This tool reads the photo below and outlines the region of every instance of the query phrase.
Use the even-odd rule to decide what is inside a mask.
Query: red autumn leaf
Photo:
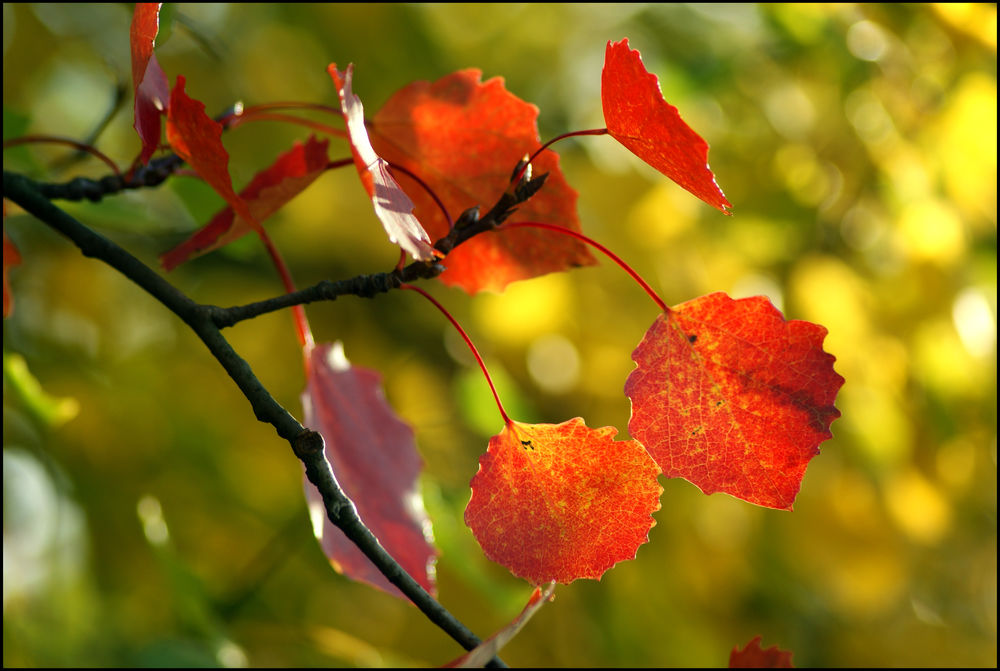
[[[335,64],[330,64],[328,71],[337,90],[350,141],[352,155],[362,183],[372,202],[377,216],[381,222],[391,242],[398,245],[416,259],[428,261],[439,255],[432,247],[430,238],[413,213],[414,204],[389,172],[387,161],[377,155],[373,148],[365,126],[363,107],[359,97],[352,93],[353,64],[349,64],[343,76],[337,69]]]
[[[161,117],[164,113],[170,94],[168,81],[159,64],[153,51],[154,42],[158,31],[158,15],[162,3],[136,3],[130,33],[134,103],[134,126],[142,142],[140,158],[143,164],[147,164],[150,158],[159,146],[161,134]]]
[[[668,477],[683,477],[708,494],[720,491],[761,506],[790,510],[809,461],[819,452],[818,444],[832,436],[828,426],[841,413],[832,405],[844,379],[833,370],[834,357],[821,349],[827,329],[801,320],[786,321],[764,296],[735,300],[720,291],[683,304],[659,315],[631,356],[638,365],[626,381],[625,393],[631,400],[630,434],[644,445]]]
[[[609,134],[644,161],[699,198],[727,214],[727,208],[732,207],[719,187],[708,165],[708,144],[682,120],[676,107],[667,103],[663,97],[657,77],[646,70],[638,51],[629,49],[627,38],[617,43],[608,42],[602,78],[602,103]]]
[[[379,373],[349,364],[338,344],[321,344],[313,349],[308,360],[309,373],[307,387],[302,396],[305,425],[323,435],[327,457],[337,480],[345,493],[354,503],[361,519],[383,546],[409,574],[431,594],[435,593],[435,564],[437,552],[431,544],[430,522],[416,483],[422,463],[416,449],[412,429],[395,414],[383,397]],[[318,507],[323,525],[313,525],[323,548],[335,569],[352,579],[365,582],[403,599],[401,592],[387,580],[348,538],[326,518],[320,494],[307,482],[306,491],[311,511]]]
[[[2,277],[3,293],[3,317],[6,318],[11,314],[13,307],[13,297],[11,293],[8,281],[8,271],[10,267],[20,265],[22,260],[19,251],[3,230],[3,273]],[[3,208],[5,209],[6,201]]]
[[[551,582],[543,592],[540,587],[535,587],[526,605],[519,615],[508,625],[465,654],[443,666],[443,668],[479,668],[483,667],[498,654],[501,649],[517,634],[541,607],[547,601],[552,601],[555,583]]]
[[[307,187],[326,170],[329,161],[327,152],[328,140],[318,141],[312,135],[304,145],[296,142],[292,149],[278,157],[271,166],[257,173],[240,195],[257,222],[262,222]],[[236,216],[231,206],[227,206],[212,218],[210,222],[185,241],[160,257],[163,267],[168,271],[194,257],[222,247],[253,230],[245,220]]]
[[[753,639],[741,650],[736,646],[731,652],[729,664],[729,668],[793,668],[791,651],[780,651],[776,645],[764,650],[760,648],[761,635]]]
[[[465,512],[465,520],[488,557],[536,586],[551,581],[568,583],[579,578],[598,579],[617,562],[634,558],[639,546],[648,540],[648,532],[655,523],[651,514],[660,508],[659,499],[662,489],[656,480],[660,470],[636,440],[615,441],[616,428],[589,429],[579,417],[557,425],[510,423],[489,442],[488,450],[480,459],[480,469],[471,481],[472,496]]]
[[[229,156],[221,141],[223,126],[206,115],[204,104],[187,96],[184,90],[185,78],[178,75],[177,83],[171,93],[167,114],[166,132],[168,141],[175,152],[197,172],[235,211],[255,231],[261,231],[260,226],[243,200],[234,192],[228,169]]]
[[[480,71],[472,69],[455,72],[433,83],[418,81],[396,92],[375,116],[371,138],[380,156],[417,174],[442,201],[452,217],[473,206],[491,207],[508,187],[514,167],[522,157],[540,147],[536,121],[538,109],[508,92],[499,76],[482,84]],[[595,262],[586,246],[570,237],[537,229],[501,229],[474,237],[448,254],[441,280],[472,293],[482,290],[500,291],[511,282]],[[558,155],[546,150],[533,163],[533,174],[550,173],[543,188],[519,208],[509,221],[541,221],[580,231],[576,209],[577,194],[567,183],[560,170]],[[449,232],[448,222],[432,198],[422,189],[411,189],[416,214],[435,241]]]

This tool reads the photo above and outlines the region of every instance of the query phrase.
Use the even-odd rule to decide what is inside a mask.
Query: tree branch
[[[469,651],[482,641],[423,589],[384,549],[359,518],[353,504],[338,486],[325,454],[322,436],[304,427],[275,400],[255,375],[249,365],[230,345],[219,330],[223,326],[296,303],[280,304],[279,298],[228,310],[198,304],[120,246],[79,222],[51,202],[60,185],[42,185],[22,175],[3,171],[3,195],[72,241],[85,256],[100,260],[114,268],[143,289],[186,323],[200,338],[233,380],[250,403],[256,419],[273,426],[280,437],[289,442],[295,454],[304,464],[307,478],[320,491],[330,521],[344,532],[390,581],[400,589],[427,617]],[[310,299],[317,300],[347,293],[366,295],[388,290],[395,281],[393,272],[391,281],[382,275],[366,276],[339,283],[321,283],[315,291],[330,294]],[[492,665],[507,666],[498,658],[493,658]],[[413,264],[399,272],[407,276]],[[414,268],[413,273],[425,272]]]

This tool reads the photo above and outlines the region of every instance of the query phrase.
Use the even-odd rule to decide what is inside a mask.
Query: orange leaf
[[[505,627],[462,656],[444,665],[443,668],[476,668],[485,667],[498,653],[527,623],[546,601],[554,600],[553,594],[555,586],[554,582],[549,584],[543,592],[539,587],[535,587],[525,607],[515,619]]]
[[[615,441],[616,428],[589,429],[579,417],[557,425],[510,423],[489,442],[488,450],[480,459],[480,469],[471,481],[472,493],[464,518],[488,557],[536,586],[551,581],[568,583],[579,578],[599,579],[615,563],[635,557],[638,547],[648,540],[648,532],[655,522],[650,514],[659,509],[658,467],[636,440]]]
[[[602,103],[609,134],[644,161],[696,196],[725,213],[731,205],[717,184],[707,162],[709,145],[680,118],[677,108],[664,101],[657,77],[646,70],[638,51],[629,49],[627,38],[617,43],[608,42],[602,78]]]
[[[780,651],[776,645],[763,651],[760,646],[761,636],[757,636],[746,645],[743,650],[739,650],[738,646],[733,649],[730,656],[729,668],[793,668],[791,651]]]
[[[3,230],[3,273],[2,277],[3,293],[3,317],[6,318],[11,314],[13,307],[13,298],[8,281],[8,271],[10,267],[20,265],[22,261],[20,254],[16,247]],[[7,201],[4,201],[4,210]]]
[[[536,122],[538,109],[506,91],[501,77],[480,82],[481,71],[472,69],[455,72],[433,83],[415,82],[397,92],[376,114],[371,138],[380,155],[420,176],[441,200],[453,218],[472,206],[491,207],[508,187],[514,167],[522,157],[540,146]],[[529,228],[507,230],[501,229],[474,237],[448,254],[441,280],[450,285],[458,285],[471,294],[481,290],[501,291],[511,282],[596,262],[585,245],[565,235]],[[516,211],[509,221],[541,221],[580,231],[576,208],[577,193],[568,185],[560,170],[558,155],[546,150],[533,163],[533,174],[550,173],[544,187]],[[434,201],[423,189],[411,189],[416,213],[434,240],[449,233],[448,222]]]
[[[245,202],[234,192],[228,169],[229,156],[221,141],[222,125],[206,116],[204,104],[187,96],[184,90],[185,78],[179,75],[172,91],[168,108],[166,129],[168,142],[177,154],[186,162],[248,223],[252,230],[263,232]]]
[[[154,43],[158,30],[158,15],[162,3],[136,3],[130,34],[134,104],[134,126],[142,142],[140,159],[145,165],[159,146],[161,134],[161,117],[164,113],[170,95],[169,84],[153,52]]]
[[[431,594],[435,593],[435,563],[437,551],[431,544],[430,522],[424,509],[417,482],[422,463],[416,449],[412,429],[395,414],[384,398],[378,373],[349,364],[339,344],[320,344],[311,351],[308,361],[309,374],[307,388],[301,397],[305,413],[304,424],[323,435],[327,457],[342,491],[354,502],[360,518],[394,559]],[[399,590],[387,580],[348,538],[327,519],[319,493],[307,482],[306,491],[311,511],[317,508],[323,524],[313,526],[325,552],[336,570],[355,580],[363,581],[399,598],[405,598]]]
[[[337,69],[335,64],[330,64],[328,71],[337,90],[350,141],[352,155],[363,185],[372,201],[376,215],[381,222],[391,242],[398,245],[416,259],[427,261],[434,259],[438,254],[431,245],[430,238],[413,213],[414,204],[390,174],[386,160],[377,155],[373,148],[365,126],[363,107],[359,97],[352,93],[353,64],[349,64],[343,76]]]
[[[818,444],[832,436],[828,426],[841,413],[832,405],[844,379],[833,370],[834,357],[821,349],[827,329],[805,321],[786,321],[764,296],[735,300],[722,293],[714,293],[683,304],[658,317],[632,355],[637,366],[626,382],[625,393],[631,400],[630,434],[644,445],[668,477],[683,477],[708,494],[720,491],[761,506],[790,510],[809,461],[819,452]]]
[[[240,192],[240,196],[258,222],[262,222],[307,187],[325,171],[329,161],[327,153],[328,140],[318,141],[312,135],[304,145],[296,142],[292,149],[278,157],[272,165],[256,174],[249,184]],[[251,226],[242,218],[236,216],[231,206],[227,206],[212,218],[210,222],[182,243],[159,257],[164,268],[168,271],[190,259],[229,244],[252,230]]]

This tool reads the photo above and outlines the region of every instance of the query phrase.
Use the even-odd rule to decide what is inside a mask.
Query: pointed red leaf
[[[765,650],[760,648],[761,635],[753,639],[741,650],[736,646],[731,653],[729,663],[729,668],[794,668],[791,651],[780,651],[776,645]]]
[[[465,654],[443,666],[443,668],[482,668],[499,653],[502,648],[521,630],[546,601],[552,601],[555,583],[551,582],[543,592],[540,587],[535,587],[526,605],[519,615],[508,625]]]
[[[589,429],[579,417],[557,425],[510,423],[489,442],[488,450],[480,459],[480,469],[471,481],[472,493],[464,518],[488,557],[536,586],[551,581],[568,583],[579,578],[598,579],[617,562],[634,558],[639,546],[647,541],[662,490],[656,479],[660,470],[636,440],[613,441],[617,428]]]
[[[13,298],[8,281],[8,271],[10,267],[20,265],[22,260],[19,251],[3,230],[3,272],[2,276],[3,296],[3,318],[9,317],[13,309]]]
[[[438,256],[427,233],[413,214],[414,204],[389,172],[387,161],[377,155],[373,148],[365,126],[363,107],[359,97],[352,93],[353,64],[349,64],[343,75],[338,71],[335,64],[330,64],[328,71],[337,90],[350,141],[352,155],[363,185],[372,201],[377,216],[381,222],[391,242],[398,245],[416,259],[428,261]]]
[[[260,226],[243,200],[234,192],[228,169],[229,156],[221,141],[222,125],[207,116],[204,104],[187,96],[184,90],[185,78],[179,75],[171,94],[167,114],[166,132],[168,141],[175,152],[197,172],[249,225],[252,230],[261,231]]]
[[[170,96],[168,80],[159,65],[153,50],[155,39],[158,32],[158,19],[161,3],[136,3],[130,34],[134,104],[134,126],[142,142],[140,158],[143,164],[147,164],[150,158],[159,146],[161,134],[161,117],[164,113]]]
[[[309,379],[302,399],[305,415],[304,424],[324,436],[326,454],[339,484],[355,505],[359,516],[384,547],[408,573],[430,593],[435,594],[435,564],[437,552],[431,544],[431,527],[419,493],[417,480],[422,463],[416,449],[412,429],[393,412],[383,396],[379,373],[351,365],[344,356],[342,347],[338,344],[321,344],[313,349],[308,359]],[[311,511],[318,506],[323,525],[314,525],[323,548],[335,569],[352,579],[365,582],[401,598],[405,598],[326,517],[319,493],[307,482],[306,489]]]
[[[292,149],[278,157],[272,165],[256,174],[249,184],[239,193],[258,223],[262,222],[306,188],[325,171],[329,161],[327,152],[328,140],[319,141],[312,135],[304,145],[296,142]],[[227,206],[212,218],[210,222],[185,241],[159,257],[164,268],[168,271],[192,258],[224,246],[250,232],[252,228],[243,218],[236,216],[231,206]]]
[[[608,42],[602,78],[602,103],[609,134],[644,161],[699,198],[727,214],[731,205],[719,187],[708,165],[708,144],[680,118],[677,108],[664,101],[657,77],[646,70],[638,51],[629,49],[627,38],[617,43]]]
[[[644,445],[668,477],[684,477],[707,494],[720,491],[761,506],[790,510],[809,461],[819,452],[818,444],[831,437],[830,423],[841,414],[832,404],[844,379],[833,370],[834,357],[821,349],[827,329],[801,320],[786,321],[764,296],[734,300],[723,293],[714,293],[683,304],[658,317],[632,355],[637,366],[626,382],[625,393],[631,400],[630,434]]]
[[[433,83],[415,82],[397,92],[375,116],[371,138],[380,156],[419,175],[444,204],[453,218],[471,206],[490,207],[508,187],[512,171],[520,159],[540,146],[536,122],[538,109],[506,91],[501,77],[481,83],[478,69],[458,71]],[[502,229],[474,237],[448,254],[441,280],[472,293],[482,290],[502,291],[509,282],[596,263],[585,245],[567,236],[537,229]],[[543,188],[519,208],[509,221],[541,221],[580,231],[576,208],[577,193],[568,185],[560,170],[558,155],[546,150],[533,163],[533,174],[550,173]],[[416,213],[434,240],[449,233],[448,222],[432,198],[422,189],[410,189]]]

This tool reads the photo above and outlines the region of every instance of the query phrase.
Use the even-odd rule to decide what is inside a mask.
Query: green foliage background
[[[565,173],[579,192],[583,229],[631,263],[672,304],[720,289],[737,296],[765,293],[789,316],[822,323],[845,384],[837,402],[843,414],[808,471],[793,514],[760,509],[721,495],[706,497],[684,481],[668,481],[650,542],[600,580],[565,585],[502,654],[510,664],[536,666],[724,666],[731,648],[759,634],[806,666],[996,666],[996,6],[992,5],[186,5],[168,6],[157,56],[171,81],[180,73],[212,114],[238,101],[336,101],[325,66],[356,63],[355,88],[371,113],[404,84],[476,66],[540,109],[541,136],[603,126],[599,90],[605,43],[627,36],[659,79],[665,96],[712,145],[711,164],[736,213],[728,219],[681,190],[606,137],[559,143]],[[135,287],[14,208],[5,223],[25,262],[10,273],[17,308],[4,325],[4,665],[440,666],[461,651],[411,606],[334,574],[312,538],[302,494],[301,467],[284,442],[253,418],[246,402],[190,332]],[[397,292],[371,301],[348,298],[307,308],[318,340],[342,340],[351,361],[382,371],[389,400],[415,429],[426,467],[423,489],[441,554],[438,571],[441,602],[484,637],[511,620],[531,589],[485,559],[461,519],[479,454],[501,426],[484,381],[443,318],[414,294]],[[583,415],[590,426],[626,427],[630,408],[621,388],[632,366],[629,354],[655,316],[655,307],[620,270],[607,264],[515,284],[503,295],[468,296],[435,284],[431,290],[471,332],[519,420],[555,422]],[[4,136],[46,132],[86,140],[129,80],[128,5],[4,5]],[[350,169],[326,175],[267,223],[300,285],[390,268],[397,260]],[[167,187],[66,207],[77,216],[150,262],[213,214],[222,202],[194,179],[174,178]],[[197,300],[228,306],[277,294],[281,287],[258,242],[246,240],[174,271],[172,279]],[[238,326],[228,334],[279,401],[299,416],[303,375],[290,319],[284,312]],[[262,122],[226,135],[237,187],[303,134],[293,127]],[[4,152],[4,166],[53,180],[105,172],[91,159],[68,164],[65,150],[40,146]],[[125,166],[138,151],[129,94],[96,145]]]

